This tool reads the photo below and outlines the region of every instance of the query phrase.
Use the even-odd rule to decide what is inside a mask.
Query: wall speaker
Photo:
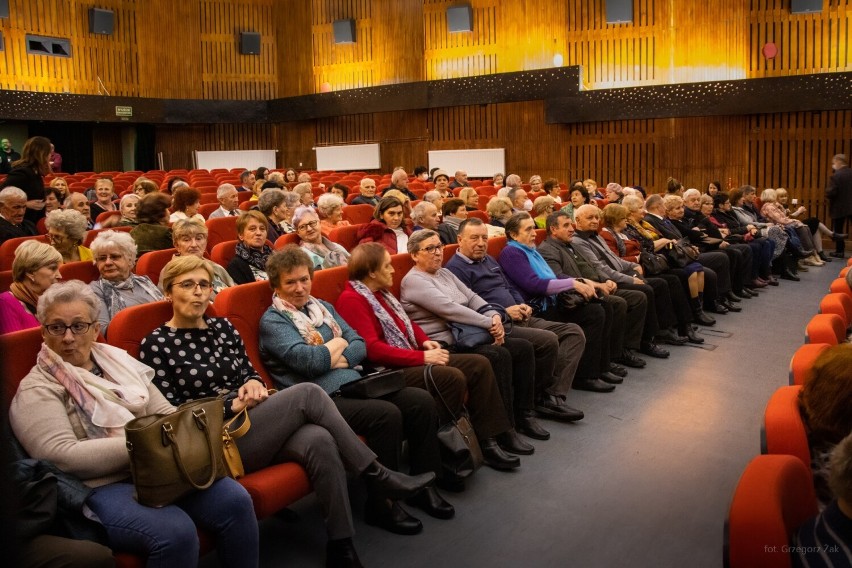
[[[791,13],[795,14],[806,13],[817,13],[822,11],[823,4],[823,0],[791,0]]]
[[[114,12],[110,10],[95,8],[89,8],[89,32],[95,34],[112,35],[114,30]]]
[[[257,32],[240,32],[240,54],[247,55],[259,55],[261,48],[261,34]]]
[[[4,37],[1,31],[0,34],[0,51],[4,51],[5,50]]]
[[[9,0],[0,0],[0,18],[10,18]]]
[[[355,23],[354,19],[345,19],[343,20],[335,20],[333,23],[334,44],[351,44],[356,42],[356,36]]]
[[[465,32],[469,32],[473,31],[472,25],[473,19],[472,9],[470,5],[459,5],[446,8],[448,30],[450,33]]]
[[[605,12],[606,18],[607,24],[633,23],[633,0],[606,0]]]

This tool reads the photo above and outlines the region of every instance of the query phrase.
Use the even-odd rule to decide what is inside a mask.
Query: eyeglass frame
[[[99,323],[98,321],[88,322],[84,322],[75,322],[69,325],[67,325],[60,323],[43,324],[42,327],[49,335],[59,337],[64,337],[68,330],[71,330],[72,334],[76,336],[84,335],[90,330],[92,326]],[[78,325],[85,325],[86,329],[78,332],[74,331],[73,327]],[[50,328],[55,326],[63,328],[61,333],[54,333]]]

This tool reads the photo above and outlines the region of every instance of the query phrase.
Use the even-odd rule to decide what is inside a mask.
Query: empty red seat
[[[299,244],[300,240],[299,234],[294,232],[282,235],[276,240],[273,247],[277,250],[280,249],[289,244]]]
[[[312,283],[311,291],[311,295],[326,301],[334,305],[349,279],[347,266],[340,266],[315,271]]]
[[[351,252],[358,244],[357,234],[365,224],[354,225],[342,226],[335,229],[329,234],[329,240],[339,244],[345,248],[346,250]]]
[[[494,258],[498,258],[500,253],[507,243],[507,237],[503,236],[489,238],[487,242],[487,254]]]
[[[811,370],[816,359],[826,350],[832,346],[824,343],[811,343],[800,346],[791,358],[789,376],[790,385],[803,385],[807,382]]]
[[[819,308],[820,313],[824,314],[828,313],[837,315],[841,317],[847,327],[852,323],[852,297],[842,293],[830,293],[821,300]]]
[[[837,314],[817,314],[811,319],[806,328],[806,343],[825,343],[831,345],[836,345],[846,340],[846,325],[843,319]]]
[[[236,228],[237,216],[221,217],[206,220],[206,225],[208,229],[208,239],[207,248],[208,252],[212,250],[214,246],[222,242],[235,240],[238,238]]]
[[[454,242],[453,244],[445,245],[443,249],[443,256],[442,265],[446,265],[449,260],[454,256],[460,246]]]
[[[831,282],[830,287],[830,293],[843,293],[852,298],[852,290],[847,283],[845,278],[837,278]]]
[[[411,255],[407,253],[399,253],[391,256],[392,265],[394,269],[393,280],[391,291],[394,296],[398,299],[400,298],[401,282],[404,277],[414,265]]]
[[[811,458],[805,425],[800,412],[798,398],[802,388],[799,384],[791,386],[783,386],[776,390],[770,398],[765,409],[761,437],[761,453],[790,455],[797,458],[808,467],[809,478]]]

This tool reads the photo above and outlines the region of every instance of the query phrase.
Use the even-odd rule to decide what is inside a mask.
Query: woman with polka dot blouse
[[[173,318],[144,338],[140,348],[140,360],[155,370],[153,383],[174,406],[203,397],[225,395],[226,419],[247,408],[252,425],[247,434],[236,441],[247,473],[275,464],[294,460],[305,468],[324,512],[329,539],[327,549],[329,566],[359,566],[352,542],[354,530],[347,490],[346,469],[362,475],[371,487],[393,500],[414,494],[433,480],[434,474],[409,476],[388,470],[376,461],[376,456],[351,430],[321,387],[307,381],[271,395],[247,358],[242,339],[227,319],[205,317],[214,273],[209,261],[195,256],[180,256],[168,263],[161,274],[161,283],[167,300],[173,304]]]

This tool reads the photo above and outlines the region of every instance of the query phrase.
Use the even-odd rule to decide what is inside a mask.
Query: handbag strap
[[[245,435],[251,427],[251,423],[247,408],[245,408],[223,425],[223,437],[230,439],[238,439]],[[243,416],[243,420],[239,427],[237,427],[232,430],[231,428],[234,423],[238,421]]]
[[[191,410],[193,417],[199,429],[205,431],[210,458],[210,475],[208,481],[201,483],[196,483],[187,471],[183,461],[174,431],[170,422],[166,422],[161,426],[164,439],[168,439],[176,462],[186,480],[195,488],[201,490],[207,489],[212,485],[216,478],[217,471],[216,462],[217,458],[214,452],[213,441],[208,429],[205,410],[203,408]]]

